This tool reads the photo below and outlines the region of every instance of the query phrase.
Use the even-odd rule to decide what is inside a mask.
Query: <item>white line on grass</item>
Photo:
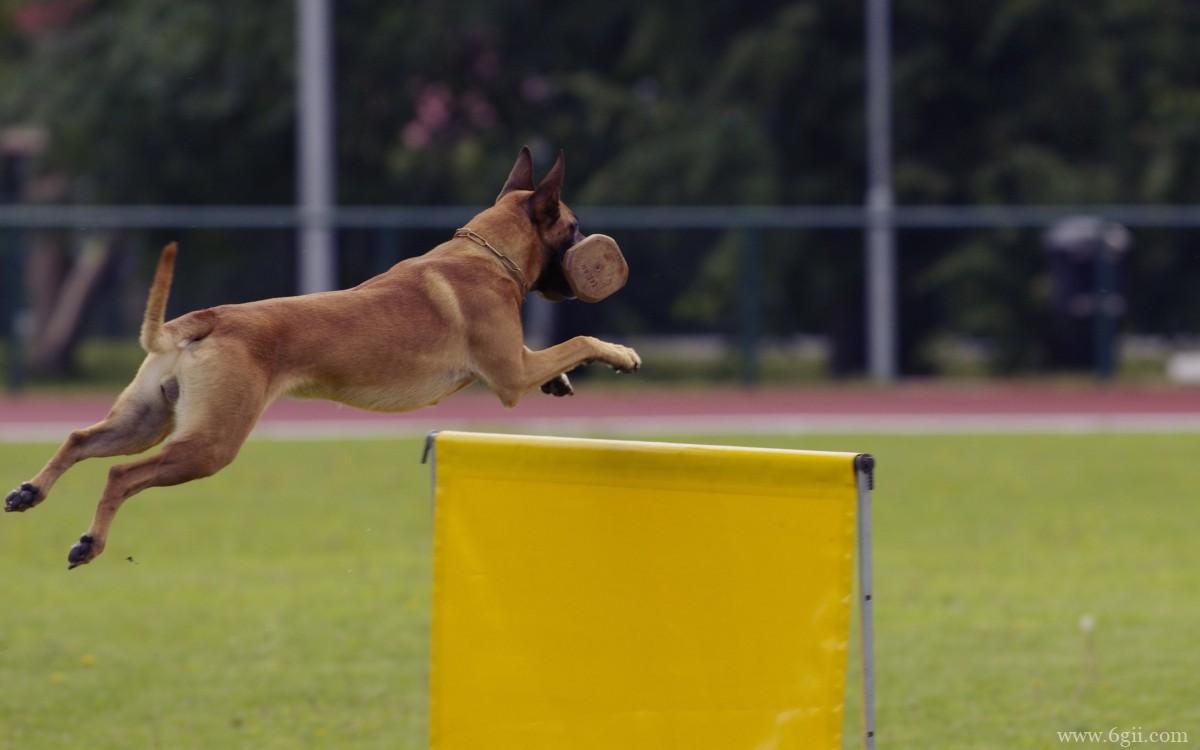
[[[1066,434],[1127,433],[1200,433],[1200,415],[1174,415],[1155,413],[1128,413],[1124,414],[1018,415],[973,414],[803,415],[687,415],[640,417],[568,417],[508,418],[501,420],[448,419],[348,420],[264,420],[254,430],[251,439],[279,440],[366,439],[421,436],[433,430],[464,430],[581,435],[620,435],[732,433],[747,434]],[[17,422],[0,425],[0,443],[59,442],[80,425],[72,423]]]

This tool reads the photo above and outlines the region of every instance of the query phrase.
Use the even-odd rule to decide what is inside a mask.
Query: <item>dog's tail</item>
[[[163,331],[166,306],[172,279],[178,244],[172,242],[165,247],[161,253],[154,279],[149,294],[140,336],[141,347],[148,353],[163,353],[170,350],[170,344]]]

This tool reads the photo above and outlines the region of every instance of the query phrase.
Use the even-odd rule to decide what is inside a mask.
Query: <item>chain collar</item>
[[[483,237],[467,227],[456,229],[455,237],[466,238],[477,244],[490,250],[502,263],[508,270],[515,273],[519,278],[523,297],[528,291],[529,285],[526,277],[519,265],[502,253]]]

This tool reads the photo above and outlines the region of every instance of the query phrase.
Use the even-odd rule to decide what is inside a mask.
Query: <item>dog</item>
[[[72,433],[39,473],[6,496],[5,511],[23,512],[43,502],[64,471],[85,458],[138,454],[166,440],[159,452],[111,467],[90,528],[68,552],[69,570],[90,562],[105,549],[114,515],[128,498],[150,487],[176,485],[214,474],[232,462],[265,408],[279,396],[325,399],[368,410],[398,412],[430,405],[480,380],[509,408],[535,388],[559,397],[574,393],[565,373],[580,365],[601,362],[624,374],[638,370],[642,362],[634,349],[583,335],[537,352],[524,346],[520,307],[529,291],[558,302],[575,296],[562,262],[566,252],[584,239],[574,212],[560,199],[564,170],[562,153],[540,183],[534,186],[532,156],[523,147],[495,203],[475,217],[450,240],[351,289],[220,306],[163,321],[177,250],[173,242],[162,251],[149,294],[139,340],[148,355],[104,421]]]

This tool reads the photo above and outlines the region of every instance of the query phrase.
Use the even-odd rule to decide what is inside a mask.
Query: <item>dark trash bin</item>
[[[1049,228],[1043,235],[1043,245],[1047,253],[1052,284],[1051,309],[1053,322],[1049,334],[1050,365],[1064,369],[1093,369],[1101,379],[1111,378],[1115,370],[1116,323],[1126,310],[1125,288],[1128,253],[1132,244],[1130,233],[1123,225],[1097,217],[1080,216],[1063,219]]]

